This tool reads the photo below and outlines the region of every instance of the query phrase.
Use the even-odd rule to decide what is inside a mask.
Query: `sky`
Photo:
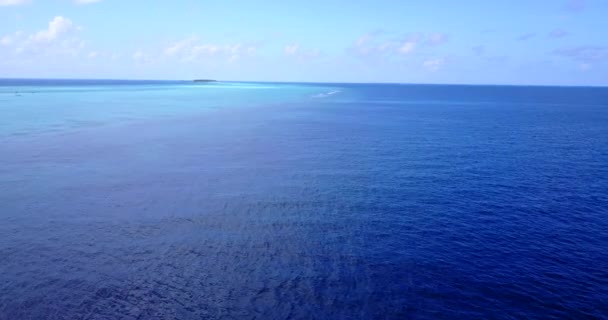
[[[182,0],[162,1],[140,0],[0,0],[0,78],[207,79],[246,81],[438,83],[538,85],[608,85],[608,0],[376,0],[372,1],[342,0]]]

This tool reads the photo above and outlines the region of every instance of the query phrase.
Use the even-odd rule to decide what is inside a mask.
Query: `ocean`
[[[0,319],[608,319],[608,88],[369,84],[326,84],[159,81],[27,80],[0,80]]]

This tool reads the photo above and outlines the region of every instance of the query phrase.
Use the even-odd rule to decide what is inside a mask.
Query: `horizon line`
[[[321,81],[317,82],[313,81],[296,81],[244,80],[230,80],[204,79],[212,82],[237,83],[273,83],[296,84],[325,84],[370,85],[410,85],[433,86],[481,86],[504,87],[550,87],[573,88],[608,88],[608,85],[586,85],[564,84],[493,84],[471,83],[426,83],[404,82],[359,82]],[[34,77],[0,77],[0,81],[5,80],[33,80],[86,81],[117,81],[134,82],[138,81],[147,82],[190,82],[194,83],[196,79],[146,79],[126,78],[122,79],[118,78],[67,78],[60,77],[56,78]]]

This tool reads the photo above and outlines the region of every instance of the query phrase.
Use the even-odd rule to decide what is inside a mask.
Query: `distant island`
[[[193,82],[216,82],[217,80],[201,79],[197,79],[193,80]]]

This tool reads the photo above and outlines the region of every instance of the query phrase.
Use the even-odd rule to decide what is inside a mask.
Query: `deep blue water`
[[[606,319],[608,314],[608,88],[234,83],[1,80],[0,85],[0,319],[522,319]]]

